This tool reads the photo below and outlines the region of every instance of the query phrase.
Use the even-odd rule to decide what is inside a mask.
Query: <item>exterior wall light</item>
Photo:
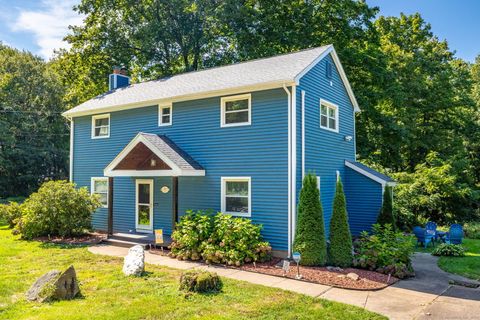
[[[344,139],[345,141],[349,142],[353,140],[353,137],[348,135],[349,136],[345,136]]]

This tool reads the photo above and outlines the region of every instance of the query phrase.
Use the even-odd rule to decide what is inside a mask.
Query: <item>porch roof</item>
[[[115,158],[104,170],[104,175],[112,177],[117,176],[205,176],[205,169],[189,155],[165,135],[159,135],[139,132],[131,141]],[[163,163],[161,165],[157,164],[157,160]],[[149,160],[151,160],[151,164],[149,168]]]

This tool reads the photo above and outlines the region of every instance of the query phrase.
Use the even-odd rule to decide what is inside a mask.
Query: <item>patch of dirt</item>
[[[348,289],[361,290],[376,290],[384,288],[398,281],[399,279],[375,272],[361,269],[351,268],[346,268],[341,271],[329,270],[325,267],[312,267],[300,266],[300,274],[303,281],[311,282],[326,285]],[[294,279],[297,273],[297,264],[292,261],[288,272],[284,276],[284,272],[280,265],[282,259],[275,258],[268,262],[253,264],[247,264],[240,267],[238,269]],[[359,276],[358,280],[354,280],[346,276],[349,273],[354,273]]]
[[[98,244],[108,237],[106,233],[100,233],[94,232],[96,233],[91,233],[80,236],[72,237],[38,237],[33,239],[44,243],[64,244],[75,245],[93,245]]]
[[[310,267],[300,266],[300,274],[303,281],[347,289],[360,290],[380,290],[400,280],[394,277],[372,271],[353,268],[346,268],[341,271],[329,270],[325,267]],[[270,261],[256,264],[250,263],[239,267],[229,266],[227,267],[236,269],[294,279],[297,273],[297,267],[295,262],[291,261],[289,271],[285,276],[281,267],[282,259],[278,258],[274,258]],[[149,250],[150,253],[164,256],[168,256],[169,249],[162,250],[158,248]],[[354,273],[358,275],[358,280],[354,280],[346,276],[350,273]],[[204,261],[195,261],[199,263]]]

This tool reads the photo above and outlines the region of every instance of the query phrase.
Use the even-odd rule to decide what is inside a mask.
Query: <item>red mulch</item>
[[[304,281],[348,289],[363,290],[376,290],[384,288],[398,281],[400,279],[386,275],[371,271],[353,268],[347,268],[342,271],[331,271],[324,267],[312,267],[300,266],[300,274]],[[278,276],[285,276],[281,267],[277,266],[281,259],[275,258],[270,261],[264,263],[250,264],[243,265],[238,269],[249,271]],[[289,271],[285,277],[295,279],[297,268],[295,263],[291,261]],[[355,273],[360,276],[358,280],[354,280],[345,276],[349,273]]]
[[[397,282],[400,279],[386,275],[371,271],[353,268],[347,268],[342,271],[331,271],[324,267],[310,267],[300,266],[300,273],[304,281],[342,288],[357,290],[379,290]],[[250,263],[239,267],[229,266],[229,267],[247,271],[295,279],[297,271],[296,264],[292,261],[290,264],[289,272],[285,275],[281,267],[277,265],[283,260],[278,258],[274,258],[270,261],[256,264]],[[151,249],[150,253],[166,256],[168,256],[169,250],[165,249],[163,252],[159,249]],[[354,280],[346,277],[347,273],[355,273],[360,276],[358,280]]]
[[[42,237],[38,237],[33,240],[35,240],[46,243],[62,244],[77,245],[91,245],[98,244],[108,237],[105,233],[90,233],[81,236],[73,237],[48,237],[44,236]]]

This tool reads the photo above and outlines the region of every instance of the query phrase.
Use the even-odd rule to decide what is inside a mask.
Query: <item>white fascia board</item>
[[[340,76],[348,94],[352,104],[355,112],[361,112],[357,101],[350,84],[344,70],[337,54],[333,46],[331,45],[318,57],[307,67],[295,77],[295,82],[298,86],[300,83],[300,79],[316,65],[323,59],[330,54],[332,55],[332,58],[340,75]]]
[[[126,110],[151,106],[154,106],[160,104],[170,104],[180,102],[214,97],[227,95],[260,91],[278,88],[282,88],[284,84],[290,86],[295,84],[294,79],[284,79],[286,80],[255,84],[244,86],[219,90],[215,90],[206,92],[188,94],[161,99],[147,100],[121,105],[115,105],[81,111],[76,112],[71,110],[65,111],[62,115],[67,118],[84,116],[110,112]]]
[[[345,166],[346,166],[359,173],[382,185],[383,188],[386,185],[391,186],[395,186],[397,182],[387,181],[366,171],[352,163],[345,160]]]

